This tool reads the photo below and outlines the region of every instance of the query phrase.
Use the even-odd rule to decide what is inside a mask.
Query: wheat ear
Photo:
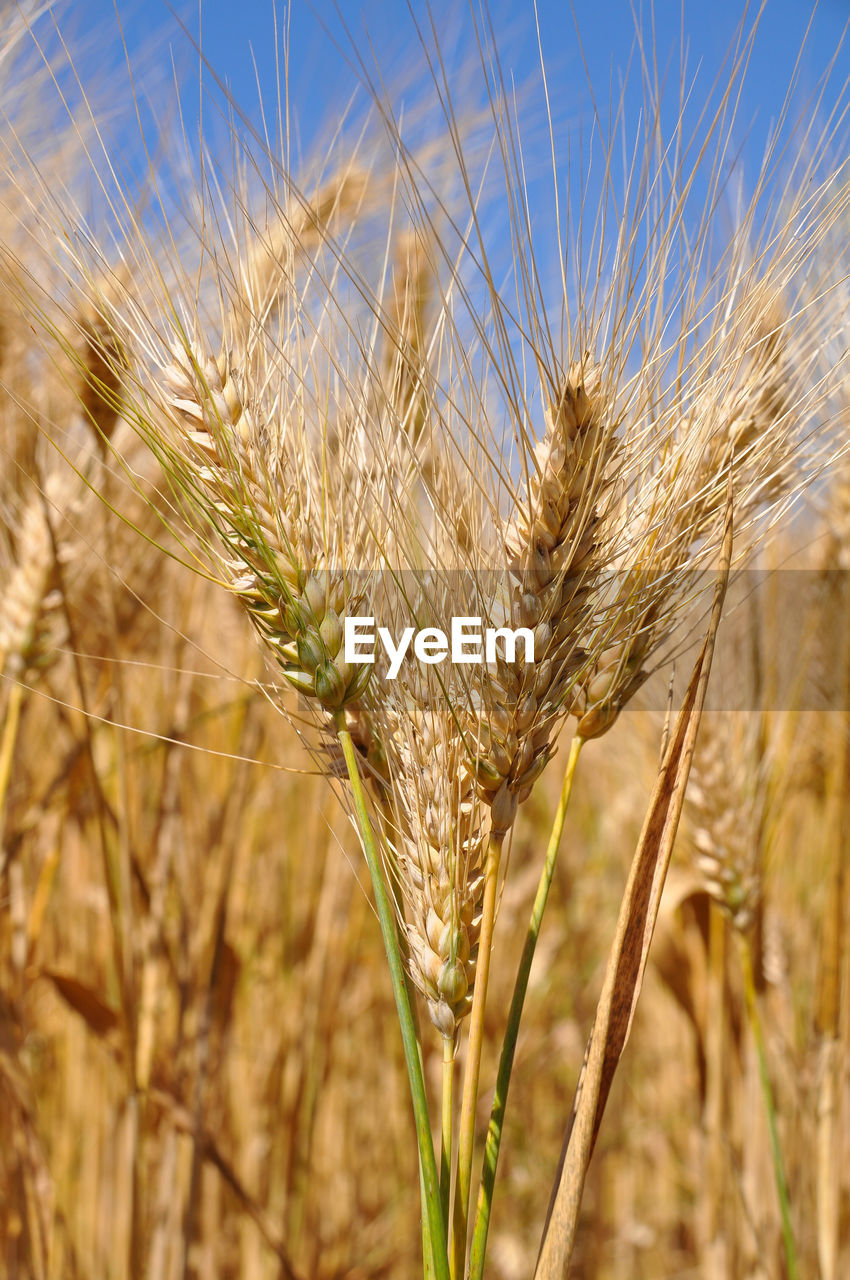
[[[336,711],[356,701],[364,693],[373,669],[369,664],[348,665],[341,655],[344,621],[350,593],[348,579],[342,570],[327,568],[319,542],[310,529],[309,501],[278,473],[270,474],[268,464],[260,461],[260,426],[249,409],[229,355],[216,360],[195,352],[180,352],[166,375],[169,407],[195,471],[193,483],[225,547],[229,587],[244,606],[262,640],[273,655],[287,680],[301,693],[318,701],[327,711]]]
[[[47,640],[50,618],[56,604],[55,553],[45,503],[59,499],[59,486],[48,480],[45,495],[34,491],[24,508],[16,536],[17,553],[2,591],[2,605],[0,609],[0,671],[17,681],[22,681],[31,673],[43,665],[53,647]]]
[[[528,494],[510,521],[504,538],[507,566],[516,584],[512,592],[511,625],[534,630],[534,663],[500,661],[484,682],[482,715],[471,731],[476,742],[476,780],[483,799],[490,805],[494,836],[504,835],[513,824],[519,804],[527,798],[550,757],[552,736],[565,715],[570,691],[586,658],[579,643],[588,615],[591,592],[600,567],[595,531],[607,464],[614,449],[614,425],[607,412],[600,369],[588,361],[572,365],[557,398],[547,409],[545,435],[534,451]]]
[[[431,1019],[444,1038],[453,1039],[460,1021],[469,1013],[474,982],[482,889],[482,868],[487,839],[485,813],[477,796],[469,760],[449,707],[438,701],[427,705],[423,697],[403,700],[397,730],[389,746],[392,805],[389,835],[394,847],[402,888],[409,910],[404,926],[408,940],[412,978],[425,998]]]
[[[669,635],[681,607],[681,591],[695,562],[694,549],[702,547],[702,556],[716,543],[731,482],[740,557],[745,555],[757,510],[775,503],[793,487],[791,403],[792,384],[785,356],[786,339],[778,301],[772,296],[753,322],[755,336],[732,385],[723,387],[723,369],[707,378],[682,416],[682,424],[673,439],[668,461],[632,499],[626,536],[630,549],[618,597],[602,616],[600,628],[610,636],[606,644],[590,640],[587,648],[603,651],[575,685],[571,707],[580,737],[587,739],[604,735],[647,678],[649,661]]]

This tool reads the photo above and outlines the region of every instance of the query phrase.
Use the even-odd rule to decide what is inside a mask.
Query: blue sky
[[[410,0],[292,0],[292,4],[262,0],[174,0],[188,30],[200,43],[209,69],[202,72],[209,86],[218,75],[247,119],[260,123],[259,97],[273,114],[285,31],[289,53],[289,96],[294,135],[308,159],[356,94],[367,101],[353,64],[352,42],[377,62],[398,111],[423,65],[416,23],[426,26],[432,14],[455,98],[461,106],[477,100],[474,30],[468,0]],[[122,167],[125,178],[144,171],[130,99],[109,69],[124,60],[123,39],[140,93],[153,116],[174,119],[174,77],[180,86],[181,108],[192,143],[198,115],[198,53],[165,0],[118,0],[117,17],[113,0],[74,0],[56,11],[89,85],[98,85],[99,107],[124,117]],[[766,0],[735,117],[733,144],[741,159],[742,192],[749,196],[764,150],[799,64],[790,117],[807,116],[809,97],[834,58],[830,87],[816,116],[822,123],[850,76],[850,48],[841,42],[850,12],[850,0],[822,0],[813,13],[807,0]],[[586,149],[594,101],[604,118],[611,95],[626,79],[626,131],[636,130],[643,102],[640,75],[634,65],[635,21],[627,0],[539,0],[537,11],[560,163],[567,150]],[[742,3],[719,0],[711,7],[702,0],[659,0],[643,6],[642,30],[668,88],[665,98],[667,137],[676,119],[682,58],[686,58],[686,80],[695,82],[689,108],[691,125],[715,84],[745,12]],[[528,118],[538,130],[522,137],[537,243],[555,247],[541,225],[554,209],[533,0],[490,0],[490,10],[503,73],[528,93]],[[585,154],[580,175],[592,209],[597,205],[596,178],[587,179]],[[206,119],[214,133],[216,113],[206,106]],[[577,169],[570,169],[571,200],[575,195]],[[693,207],[698,216],[702,191],[696,187]],[[297,154],[292,159],[297,180],[300,170]],[[506,230],[495,232],[507,248]],[[757,15],[752,5],[748,25]]]
[[[125,41],[138,86],[146,86],[153,116],[174,117],[171,59],[176,66],[183,113],[191,135],[196,132],[198,55],[176,21],[176,11],[202,47],[205,59],[252,122],[260,122],[259,96],[273,112],[285,28],[289,49],[289,94],[293,134],[308,159],[359,89],[352,58],[351,37],[363,51],[372,48],[398,108],[422,61],[416,29],[432,15],[456,97],[463,106],[475,92],[473,27],[468,0],[432,0],[431,7],[418,0],[306,0],[276,1],[251,0],[172,0],[121,0],[111,0],[72,0],[55,8],[88,84],[100,86],[99,103],[121,115],[122,88],[108,70],[125,56],[120,41]],[[841,44],[850,0],[821,0],[813,14],[808,0],[766,0],[736,115],[734,146],[740,149],[744,185],[751,184],[800,59],[792,116],[805,115],[809,95],[833,57],[837,59],[821,120],[850,76],[850,48]],[[630,0],[538,0],[540,31],[558,145],[574,147],[579,131],[586,146],[593,100],[604,114],[612,92],[626,78],[626,129],[634,128],[642,106],[640,76],[632,65],[635,24]],[[745,10],[740,0],[657,0],[643,4],[643,27],[655,49],[660,74],[668,84],[665,122],[668,134],[676,117],[682,48],[686,49],[688,79],[695,79],[691,110],[695,113],[708,97]],[[534,0],[489,0],[503,72],[529,93],[529,120],[544,123]],[[538,127],[536,143],[523,148],[531,179],[549,170],[546,129]],[[142,172],[142,162],[133,156],[134,119],[127,111],[125,174]],[[297,153],[291,160],[297,178],[300,168]],[[211,125],[216,115],[206,107]]]
[[[391,84],[401,82],[418,50],[412,13],[423,23],[428,20],[426,4],[401,0],[316,0],[293,0],[290,11],[278,0],[278,29],[289,23],[291,103],[304,146],[345,105],[356,86],[356,75],[334,38],[345,48],[344,22],[364,48],[367,35]],[[575,15],[566,0],[539,0],[538,9],[547,71],[558,119],[577,120],[589,110],[589,82],[598,100],[607,100],[609,84],[624,77],[633,45],[634,21],[628,0],[576,0]],[[272,0],[205,0],[202,6],[177,2],[174,6],[195,34],[201,29],[204,54],[246,111],[257,119],[257,77],[265,100],[273,102],[276,82],[275,19]],[[807,0],[767,0],[742,98],[739,121],[746,148],[759,156],[772,121],[780,110],[812,13]],[[677,81],[682,24],[690,68],[703,94],[708,92],[745,8],[732,0],[656,0],[654,7],[655,43],[660,64]],[[491,10],[504,70],[523,85],[536,75],[538,56],[533,3],[492,1]],[[836,52],[850,14],[850,0],[820,0],[802,56],[799,105]],[[180,36],[166,0],[120,0],[118,7],[132,59],[141,60],[149,31],[165,33],[179,61],[194,58],[188,42]],[[471,30],[467,0],[434,0],[432,11],[446,57],[459,73]],[[66,9],[71,25],[87,35],[101,51],[118,30],[112,0],[79,0]],[[850,49],[841,48],[834,77],[836,86],[850,76]],[[632,76],[632,111],[639,107],[636,77]]]

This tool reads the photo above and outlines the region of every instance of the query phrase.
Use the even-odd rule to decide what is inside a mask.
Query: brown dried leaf
[[[47,978],[54,986],[65,1003],[84,1020],[91,1031],[98,1037],[104,1037],[117,1030],[120,1025],[120,1014],[103,1000],[94,990],[73,976],[51,969],[41,969],[41,976]]]

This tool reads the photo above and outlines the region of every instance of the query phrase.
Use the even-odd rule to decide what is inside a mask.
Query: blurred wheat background
[[[157,200],[171,200],[172,243],[154,241],[140,294],[175,268],[202,276],[197,193],[178,163],[121,149],[136,127],[126,65],[79,86],[93,45],[81,17],[70,57],[43,12],[0,4],[0,926],[0,1275],[12,1280],[226,1277],[349,1280],[422,1274],[416,1150],[400,1041],[366,869],[349,813],[300,739],[320,747],[294,691],[280,708],[239,597],[225,590],[186,533],[158,460],[125,411],[117,374],[124,360],[102,302],[128,289],[110,249],[92,155],[112,149],[141,227]],[[847,218],[824,235],[810,289],[830,278],[831,331],[845,368],[816,406],[830,445],[817,486],[790,502],[759,553],[760,589],[741,591],[725,625],[720,676],[734,671],[734,697],[719,691],[706,713],[640,1007],[589,1170],[571,1275],[602,1280],[784,1276],[788,1269],[774,1147],[781,1148],[799,1276],[836,1280],[850,1273],[850,959],[846,865],[850,819],[850,484],[847,351]],[[657,694],[629,707],[581,762],[519,1036],[485,1274],[499,1280],[530,1278],[567,1115],[582,1064],[626,876],[657,767],[665,720],[666,670]],[[560,756],[518,815],[500,901],[484,1031],[478,1136],[485,1130],[504,1024],[559,785]],[[375,122],[364,126],[347,182],[321,187],[321,165],[298,175],[304,190],[319,191],[300,227],[301,245],[347,224],[350,204],[363,214],[346,251],[368,262],[376,241],[369,219],[392,204],[402,179],[382,160]],[[421,315],[436,288],[395,226],[378,244],[399,266],[386,304],[410,351],[424,345]],[[134,54],[140,115],[159,99],[162,155],[187,124],[154,41]],[[114,267],[110,279],[72,290],[83,256],[64,261],[56,206],[75,212]],[[381,368],[415,435],[420,431],[406,363],[384,339]],[[423,1036],[424,1076],[436,1097],[443,1067],[439,1038]],[[423,125],[416,154],[440,165],[442,142]],[[482,107],[456,90],[474,146]],[[305,151],[339,157],[331,126],[326,150],[305,122]],[[438,194],[447,220],[456,194],[447,184]],[[837,173],[843,160],[839,120],[833,126]],[[769,1075],[774,1111],[766,1107],[761,1071]],[[807,589],[783,594],[795,572]]]

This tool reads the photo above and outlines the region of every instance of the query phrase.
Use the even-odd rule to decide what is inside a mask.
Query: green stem
[[[385,883],[380,859],[369,819],[354,746],[342,712],[336,714],[336,731],[344,756],[353,794],[355,813],[372,882],[376,906],[389,968],[400,1026],[413,1105],[426,1212],[435,1280],[449,1280],[449,1269],[445,1247],[446,1233],[440,1205],[440,1192],[422,1067],[411,1004],[409,999],[393,910]]]
[[[431,1244],[431,1234],[428,1213],[428,1203],[421,1158],[419,1162],[419,1176],[421,1207],[421,1218],[423,1257],[423,1274],[424,1280],[435,1280],[435,1274],[434,1251]]]
[[[452,1148],[453,1142],[453,1101],[455,1036],[443,1037],[442,1108],[440,1180],[441,1178],[441,1203],[444,1221],[449,1222]]]
[[[387,879],[398,926],[396,931],[400,954],[402,959],[408,999],[410,1005],[420,1061],[420,1069],[424,1071],[421,1048],[421,1035],[415,989],[409,972],[409,948],[405,926],[405,906],[394,851],[387,849]],[[420,1185],[422,1238],[425,1280],[435,1280],[433,1255],[425,1185],[421,1159],[419,1165],[419,1179]],[[386,814],[385,808],[379,799],[378,806],[382,814]],[[448,1221],[445,1207],[443,1213],[444,1224]]]
[[[757,1055],[761,1087],[769,1131],[774,1173],[781,1217],[783,1242],[788,1280],[797,1280],[799,1276],[791,1217],[790,1198],[784,1162],[778,1130],[776,1108],[768,1068],[766,1051],[758,1008],[752,962],[748,941],[744,936],[739,938],[744,981],[747,1012]]]
[[[549,840],[543,869],[540,877],[515,983],[500,1060],[486,1143],[471,1250],[470,1280],[482,1280],[493,1193],[505,1112],[519,1029],[531,969],[543,916],[552,880],[577,764],[584,739],[576,735],[573,739],[562,785],[561,793]]]
[[[484,1034],[484,1018],[496,908],[498,882],[503,836],[491,836],[485,866],[481,927],[478,946],[478,956],[473,995],[459,1129],[459,1142],[451,1250],[451,1280],[462,1280],[465,1263],[472,1161],[473,1157],[480,1068]]]

